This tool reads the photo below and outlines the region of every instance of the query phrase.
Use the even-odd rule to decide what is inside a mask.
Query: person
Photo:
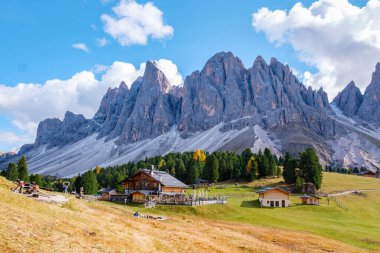
[[[23,193],[24,188],[25,184],[24,181],[20,180],[19,184],[20,188],[19,193]]]
[[[70,184],[70,182],[64,182],[63,185],[63,193],[66,194],[68,193],[68,188]]]
[[[134,217],[138,217],[139,215],[140,214],[136,211],[134,214]]]

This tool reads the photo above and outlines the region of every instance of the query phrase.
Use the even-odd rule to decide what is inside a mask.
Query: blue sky
[[[328,34],[314,29],[312,22],[301,29],[295,24],[288,11],[294,7],[298,1],[259,0],[198,0],[180,1],[158,0],[151,1],[154,8],[162,12],[162,25],[172,27],[173,33],[161,36],[148,36],[146,44],[131,43],[124,45],[105,28],[104,14],[117,19],[112,8],[119,4],[121,0],[41,0],[37,1],[17,0],[0,0],[0,32],[1,36],[0,59],[0,99],[12,101],[8,103],[0,101],[0,151],[16,149],[25,141],[32,141],[35,136],[36,124],[45,117],[62,117],[63,111],[70,110],[90,116],[95,108],[89,108],[82,112],[83,105],[71,106],[75,99],[57,105],[36,91],[46,85],[46,81],[54,79],[71,80],[73,75],[86,71],[78,80],[88,80],[95,88],[102,83],[102,76],[107,70],[95,71],[97,65],[107,68],[116,62],[132,63],[138,70],[141,63],[151,60],[168,59],[176,65],[183,79],[194,70],[201,69],[207,60],[214,54],[220,51],[230,51],[243,60],[246,67],[250,67],[258,54],[269,60],[272,56],[291,66],[305,83],[317,88],[322,86],[335,92],[356,76],[341,78],[339,74],[330,73],[324,69],[323,62],[328,62],[333,67],[340,65],[330,59],[344,57],[344,53],[328,58],[327,47],[341,47],[342,42],[332,45],[324,42],[329,40]],[[335,22],[328,24],[334,35],[334,29],[341,31],[352,15],[361,18],[355,9],[365,8],[367,1],[321,0],[319,1],[301,1],[306,11],[315,2],[322,8],[310,11],[314,18],[324,12],[327,6],[337,13],[341,11],[346,17],[339,20],[341,26],[336,26]],[[280,10],[289,18],[278,23],[273,22],[278,12],[265,13],[256,19],[257,25],[253,25],[252,14],[257,13],[265,6],[269,11]],[[302,45],[302,35],[297,39],[290,35],[301,34],[307,29],[316,36],[314,40],[322,42],[315,46]],[[373,62],[377,59],[379,48],[371,44],[373,58],[365,74],[369,76]],[[27,98],[20,83],[30,83],[30,89],[35,93]],[[45,100],[53,105],[51,111],[33,105]],[[102,90],[94,96],[94,107],[100,101]],[[75,93],[66,93],[82,97],[80,93],[91,88],[81,88]],[[321,55],[327,55],[320,59],[311,52],[321,50]],[[357,77],[358,80],[365,80],[360,84],[362,89],[368,84],[365,78]],[[349,29],[341,34],[341,40],[347,40]],[[148,1],[136,1],[137,6],[144,6]],[[353,44],[360,52],[361,48],[353,37]],[[105,41],[107,45],[99,46],[98,39]],[[346,55],[348,61],[354,62],[352,55]],[[58,87],[69,85],[70,82],[61,82]],[[95,80],[91,76],[86,76],[87,71],[93,73]],[[73,47],[79,43],[82,50]],[[375,18],[369,14],[364,18]],[[25,106],[33,107],[29,112]],[[364,30],[365,23],[358,30]],[[341,76],[347,76],[342,70]]]
[[[256,56],[260,54],[266,58],[274,56],[295,66],[301,68],[291,48],[287,47],[276,48],[266,41],[264,34],[255,32],[251,24],[251,14],[255,11],[264,6],[263,1],[239,1],[238,5],[235,0],[223,1],[218,0],[198,1],[154,1],[155,6],[162,10],[165,22],[174,28],[174,34],[172,38],[161,41],[150,40],[146,46],[135,45],[123,47],[103,31],[103,24],[100,17],[103,13],[112,13],[111,8],[118,2],[114,0],[104,4],[96,0],[71,0],[59,1],[43,0],[35,1],[15,0],[9,1],[1,0],[0,8],[5,14],[0,16],[2,40],[0,51],[0,84],[14,85],[20,82],[36,82],[40,83],[53,78],[69,78],[72,74],[85,69],[90,69],[96,64],[108,65],[117,60],[138,64],[146,60],[163,58],[170,59],[177,64],[181,73],[186,75],[197,69],[202,68],[205,61],[218,51],[231,51],[241,58],[247,66],[251,65]],[[265,1],[265,6],[284,9],[290,8],[295,1],[279,1]],[[89,54],[74,49],[70,45],[83,41],[90,49]],[[97,46],[96,39],[106,37],[111,42],[109,46],[101,48]],[[96,29],[92,29],[92,25],[96,25]]]

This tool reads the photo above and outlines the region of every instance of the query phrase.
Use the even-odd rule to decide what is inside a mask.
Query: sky
[[[222,51],[231,51],[244,62],[245,67],[250,67],[257,56],[261,54],[268,63],[272,56],[288,65],[303,83],[316,89],[323,88],[329,95],[330,100],[352,80],[364,93],[376,64],[380,59],[380,0],[361,1],[331,0],[298,1],[258,0],[187,0],[181,1],[159,0],[148,1],[132,0],[43,0],[36,1],[17,0],[0,0],[0,111],[0,151],[17,151],[22,144],[34,142],[38,123],[45,118],[62,118],[67,110],[84,115],[90,119],[98,108],[101,98],[109,87],[116,87],[124,80],[129,86],[144,70],[146,61],[154,60],[173,85],[181,85],[186,76],[193,71],[202,69],[206,61],[216,53]]]

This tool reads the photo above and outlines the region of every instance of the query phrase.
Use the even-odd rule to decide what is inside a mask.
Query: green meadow
[[[380,250],[380,179],[370,178],[332,173],[323,173],[324,180],[321,191],[328,193],[335,193],[353,190],[361,191],[362,195],[353,193],[335,197],[336,201],[330,199],[329,204],[326,197],[322,197],[320,206],[311,206],[301,205],[299,196],[291,195],[291,207],[285,208],[261,208],[259,204],[257,190],[262,186],[268,185],[272,186],[281,185],[282,178],[276,178],[260,180],[250,183],[224,183],[225,189],[210,188],[209,196],[216,195],[226,196],[228,200],[227,205],[210,205],[190,207],[178,206],[157,206],[153,209],[145,209],[141,206],[127,206],[133,210],[145,213],[153,213],[165,215],[188,215],[217,220],[230,221],[261,226],[314,233],[329,238],[344,242],[368,250]],[[189,194],[194,190],[188,190]]]

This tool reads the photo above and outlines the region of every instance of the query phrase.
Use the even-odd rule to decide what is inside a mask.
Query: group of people
[[[26,193],[30,194],[38,190],[38,186],[34,181],[30,183],[24,182],[23,180],[17,179],[15,183],[16,183],[16,187],[11,191],[19,191],[19,193]]]

